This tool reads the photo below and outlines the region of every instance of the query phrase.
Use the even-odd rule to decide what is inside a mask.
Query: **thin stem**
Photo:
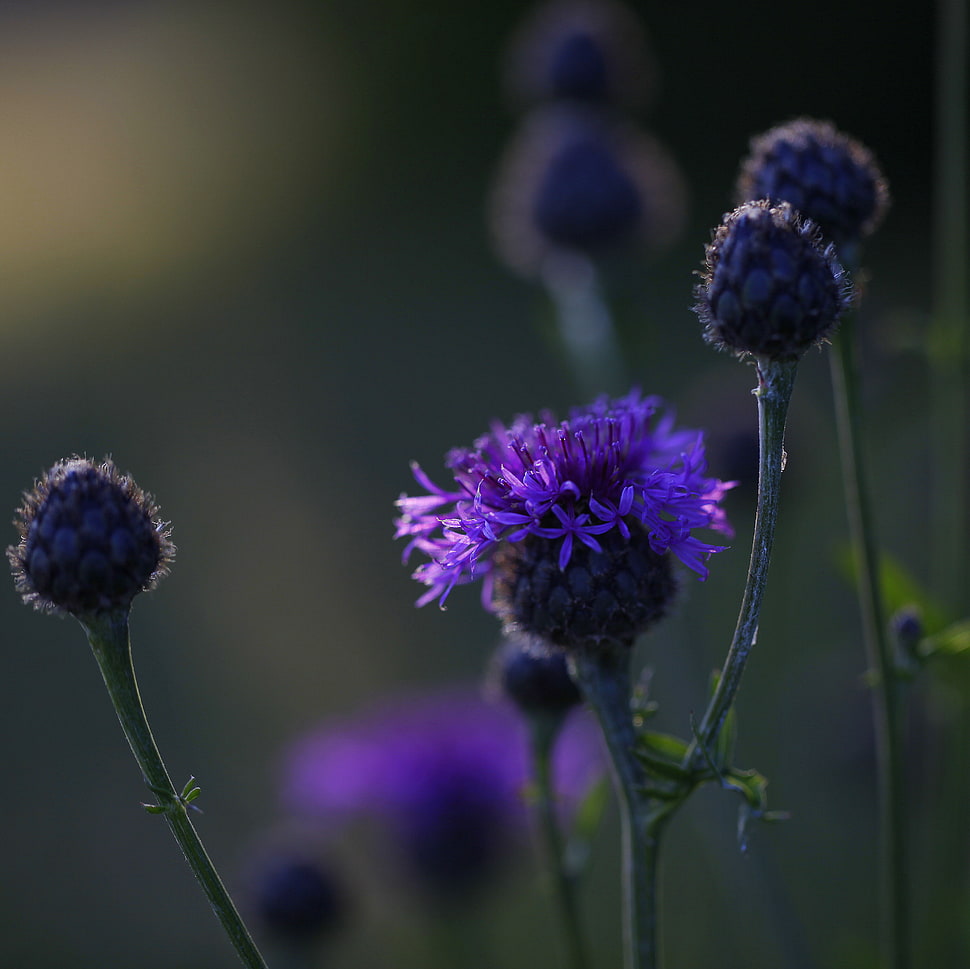
[[[602,292],[596,267],[588,258],[574,254],[562,253],[548,259],[543,269],[543,280],[556,309],[559,336],[581,390],[590,396],[610,392],[619,392],[625,384],[626,374],[611,312]]]
[[[873,698],[881,820],[880,851],[883,871],[882,938],[886,965],[895,969],[909,967],[909,896],[901,733],[902,723],[897,680],[879,583],[879,564],[860,431],[861,422],[852,313],[843,320],[832,359],[832,374],[849,525],[856,560],[857,586],[867,661],[876,675]]]
[[[787,413],[798,362],[758,360],[759,385],[755,392],[758,401],[760,450],[759,465],[759,483],[753,539],[746,584],[735,631],[724,666],[715,691],[703,716],[695,738],[685,758],[685,766],[695,766],[701,758],[699,744],[708,751],[712,750],[737,693],[745,666],[756,639],[776,526],[781,476],[784,464],[784,433]]]
[[[970,409],[970,288],[966,269],[970,259],[970,226],[968,222],[968,180],[970,176],[970,106],[968,102],[968,0],[939,0],[937,7],[936,46],[936,130],[934,188],[933,265],[935,269],[933,315],[929,333],[932,497],[931,587],[950,612],[964,611],[969,583],[967,547],[970,537],[967,508],[968,480],[968,437],[966,431]],[[970,897],[970,879],[965,861],[970,845],[965,806],[970,798],[970,774],[965,770],[954,770],[948,765],[965,763],[970,750],[970,701],[963,700],[953,712],[937,794],[940,859],[936,866],[932,907],[934,929],[926,934],[925,965],[944,964],[948,958],[970,964],[970,936],[953,930],[965,923],[966,906]],[[967,698],[970,693],[953,686],[956,693]]]
[[[615,786],[619,796],[622,830],[624,968],[629,969],[656,969],[659,964],[657,879],[659,838],[662,830],[662,820],[651,813],[652,804],[645,791],[646,775],[636,756],[636,736],[630,706],[630,651],[615,654],[605,650],[592,656],[583,650],[570,657],[571,673],[598,720],[610,756]]]
[[[94,616],[85,616],[82,622],[123,730],[148,786],[157,797],[159,805],[187,861],[197,878],[244,965],[250,969],[267,969],[264,962],[205,850],[188,816],[186,803],[176,791],[158,751],[143,708],[132,663],[127,612],[120,611]]]
[[[530,735],[536,791],[536,811],[554,884],[569,961],[573,969],[588,969],[587,947],[582,928],[577,896],[576,872],[568,868],[564,840],[557,815],[552,778],[552,751],[561,726],[561,717],[533,716],[530,720]]]
[[[968,167],[967,36],[967,0],[940,0],[938,7],[934,228],[933,262],[935,269],[933,319],[929,335],[932,405],[932,442],[935,473],[932,563],[934,587],[951,609],[961,608],[968,584],[966,544],[969,539],[966,502],[968,466],[966,425],[970,403],[967,372],[970,365],[970,295],[966,270],[970,256],[970,231],[967,219],[968,195]]]

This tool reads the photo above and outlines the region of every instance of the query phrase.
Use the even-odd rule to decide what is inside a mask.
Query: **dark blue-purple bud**
[[[634,13],[624,6],[604,0],[555,0],[540,7],[522,26],[509,46],[508,86],[514,100],[529,105],[562,100],[576,101],[605,106],[638,107],[653,88],[655,68],[642,26]]]
[[[738,203],[755,199],[768,199],[775,203],[787,202],[802,215],[818,225],[827,241],[833,242],[844,258],[855,252],[860,242],[877,228],[884,216],[889,204],[888,186],[872,153],[857,140],[841,132],[830,122],[801,118],[774,128],[752,140],[749,157],[743,162],[737,183],[736,196]]]
[[[633,245],[662,246],[678,233],[683,217],[685,192],[677,167],[657,142],[633,126],[617,123],[588,110],[559,108],[537,112],[528,118],[509,149],[499,171],[492,206],[494,232],[499,253],[513,268],[530,274],[538,271],[549,253],[567,251],[597,258]]]
[[[400,825],[399,843],[411,872],[430,900],[449,905],[466,903],[490,884],[508,859],[509,837],[503,810],[493,793],[456,775],[449,784],[438,778],[432,796],[428,797],[421,811],[410,812],[396,819]]]
[[[920,651],[920,644],[925,634],[925,629],[921,613],[914,605],[899,610],[891,617],[890,628],[897,647],[897,659],[906,669],[918,669],[921,660]]]
[[[495,659],[501,691],[527,716],[561,716],[580,703],[582,698],[569,673],[565,654],[559,650],[551,650],[543,644],[521,637],[509,637],[499,649]]]
[[[774,206],[766,200],[745,203],[726,216],[707,248],[701,283],[695,288],[695,311],[705,327],[704,338],[716,346],[741,355],[749,354],[775,360],[799,358],[810,346],[822,344],[832,332],[849,301],[850,289],[832,246],[824,247],[817,228],[810,221],[801,219],[791,206],[785,203]]]
[[[567,141],[551,156],[538,184],[533,204],[533,217],[538,231],[557,246],[588,252],[597,252],[616,247],[630,240],[642,214],[643,205],[635,182],[608,140],[590,132]]]
[[[297,857],[280,856],[271,858],[254,874],[251,887],[253,908],[257,917],[271,934],[282,940],[297,943],[305,943],[317,940],[332,932],[343,920],[346,905],[342,889],[332,872],[315,860]]]
[[[174,554],[167,524],[159,521],[157,505],[130,477],[120,474],[110,460],[97,465],[87,459],[75,458],[56,463],[26,495],[16,520],[22,541],[7,550],[17,586],[25,601],[45,611],[64,612],[79,616],[127,609],[136,594],[153,586],[167,571]]]

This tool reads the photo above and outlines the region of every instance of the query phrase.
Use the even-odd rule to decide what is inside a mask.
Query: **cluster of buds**
[[[642,28],[633,13],[618,4],[588,0],[554,0],[539,9],[520,30],[510,47],[508,75],[512,101],[528,110],[500,165],[491,206],[494,240],[500,256],[512,269],[527,275],[541,275],[548,261],[566,253],[596,259],[632,246],[660,247],[678,235],[683,219],[685,188],[676,165],[659,142],[633,122],[631,111],[643,105],[653,88],[655,71]]]
[[[697,287],[695,310],[705,326],[705,336],[713,344],[734,353],[769,360],[797,359],[811,346],[826,343],[852,298],[852,289],[843,266],[856,266],[861,242],[881,223],[888,205],[888,187],[871,152],[858,141],[837,130],[830,122],[801,118],[754,138],[737,180],[736,196],[740,206],[725,216],[707,249],[701,284]]]

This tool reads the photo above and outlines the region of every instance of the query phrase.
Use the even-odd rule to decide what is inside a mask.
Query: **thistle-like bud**
[[[802,215],[818,225],[827,241],[833,242],[845,259],[845,249],[853,249],[881,223],[889,204],[888,186],[872,153],[857,140],[839,131],[831,122],[800,118],[774,128],[752,140],[750,155],[744,162],[738,179],[736,195],[738,203],[754,199],[768,199],[775,203],[787,202]]]
[[[168,525],[157,518],[159,512],[151,496],[142,491],[129,476],[120,474],[110,459],[100,464],[76,457],[56,463],[27,493],[15,521],[22,535],[19,545],[7,549],[17,587],[26,602],[42,610],[83,616],[127,609],[136,594],[153,586],[167,571],[175,552]]]
[[[851,290],[832,246],[824,247],[817,226],[799,216],[787,202],[774,206],[767,200],[745,203],[726,216],[707,248],[701,283],[695,288],[695,311],[705,327],[705,340],[739,355],[749,354],[773,360],[797,359],[811,346],[825,343],[848,304]]]
[[[497,251],[510,268],[527,275],[537,273],[550,253],[564,250],[598,258],[628,247],[659,248],[669,243],[679,232],[683,220],[686,193],[676,164],[657,141],[632,125],[617,122],[591,111],[558,107],[535,112],[527,118],[501,163],[491,203],[491,220]]]
[[[581,695],[568,670],[565,654],[558,650],[551,650],[542,643],[514,635],[506,639],[495,655],[495,674],[502,692],[527,716],[545,716],[560,717],[581,702]]]
[[[599,105],[639,107],[654,86],[654,61],[649,51],[642,25],[631,9],[607,0],[553,0],[539,8],[522,26],[511,42],[508,59],[508,87],[514,100],[528,104],[561,100],[573,100]]]
[[[268,932],[281,940],[296,944],[314,942],[333,932],[345,916],[346,903],[342,889],[333,873],[316,859],[293,855],[282,854],[264,860],[252,874],[251,903],[256,915]]]

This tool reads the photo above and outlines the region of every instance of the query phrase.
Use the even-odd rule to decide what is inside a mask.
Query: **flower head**
[[[801,218],[787,202],[774,206],[767,200],[745,203],[727,215],[708,246],[702,280],[695,290],[695,311],[705,326],[705,338],[716,346],[742,355],[751,354],[772,359],[794,359],[811,347],[824,343],[848,304],[851,291],[832,246],[824,247],[816,225]]]
[[[557,645],[569,646],[570,629],[560,630],[564,610],[582,623],[593,621],[600,632],[615,619],[623,628],[614,638],[633,640],[621,613],[666,596],[670,591],[668,552],[704,578],[709,554],[724,549],[694,536],[694,528],[729,530],[720,502],[729,485],[707,476],[702,433],[674,429],[671,415],[658,417],[661,401],[635,392],[616,400],[604,398],[560,421],[548,412],[537,423],[529,414],[518,417],[508,428],[498,423],[470,449],[456,449],[447,457],[454,484],[447,489],[437,486],[414,464],[415,479],[430,493],[398,500],[397,537],[409,538],[404,557],[416,551],[428,557],[413,576],[429,588],[417,604],[446,599],[454,586],[484,578],[483,602],[513,627]],[[630,619],[635,626],[647,621],[641,617]]]
[[[302,817],[321,817],[334,824],[364,815],[378,821],[390,838],[392,849],[424,888],[437,897],[465,894],[487,882],[510,857],[510,849],[529,827],[522,794],[529,779],[527,735],[521,719],[509,705],[486,702],[476,691],[453,690],[387,702],[348,721],[325,725],[296,740],[286,755],[283,771],[283,804]],[[601,772],[602,755],[592,722],[577,718],[567,724],[554,753],[555,788],[566,806],[576,801]]]
[[[743,163],[737,186],[737,202],[766,198],[776,203],[787,202],[803,216],[816,223],[827,240],[833,242],[841,254],[848,247],[854,247],[877,228],[884,216],[889,202],[888,186],[872,153],[857,140],[841,132],[831,122],[800,118],[774,128],[752,140],[750,155]]]
[[[503,260],[512,268],[527,275],[539,272],[549,255],[565,251],[598,258],[628,246],[662,247],[678,234],[683,218],[685,192],[679,170],[664,148],[644,131],[591,110],[558,106],[532,112],[509,147],[500,166],[491,202],[491,221],[496,247]]]
[[[519,30],[509,47],[509,87],[514,98],[529,104],[558,100],[574,100],[600,105],[639,105],[653,85],[654,63],[648,49],[642,25],[630,9],[608,0],[553,0],[538,8]]]
[[[26,495],[16,521],[22,537],[19,545],[7,549],[17,587],[26,602],[44,610],[81,616],[128,608],[136,594],[153,586],[167,571],[174,554],[167,524],[157,519],[158,510],[151,496],[142,491],[129,476],[121,474],[109,459],[100,464],[76,457],[56,463]]]

